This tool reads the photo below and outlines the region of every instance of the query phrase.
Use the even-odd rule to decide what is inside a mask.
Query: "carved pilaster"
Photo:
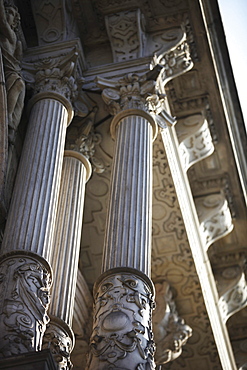
[[[87,369],[113,369],[118,368],[131,370],[138,369],[155,369],[153,358],[154,352],[154,344],[151,323],[152,311],[154,307],[154,292],[152,283],[145,275],[134,269],[122,268],[107,271],[100,278],[94,287],[95,315],[93,326],[93,331],[90,342],[91,352]]]
[[[0,262],[0,308],[0,330],[1,334],[0,357],[7,357],[31,351],[37,351],[41,350],[42,339],[46,326],[49,321],[47,311],[50,299],[51,271],[49,266],[44,259],[32,253],[17,252],[13,252],[1,257]]]
[[[156,308],[153,317],[153,328],[156,347],[155,359],[157,364],[164,364],[174,360],[181,355],[183,347],[192,334],[192,330],[177,313],[176,307],[169,284],[165,281],[161,282],[155,283],[156,297]]]

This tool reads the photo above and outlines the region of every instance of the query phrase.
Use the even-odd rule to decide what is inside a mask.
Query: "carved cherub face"
[[[20,23],[20,16],[18,12],[16,7],[14,6],[5,5],[5,9],[7,21],[11,28],[15,31],[17,30]]]

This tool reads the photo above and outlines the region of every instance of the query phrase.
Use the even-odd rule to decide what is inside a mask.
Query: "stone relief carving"
[[[31,4],[38,34],[39,44],[41,45],[53,43],[60,42],[69,38],[75,38],[78,34],[75,22],[72,16],[70,16],[72,10],[71,7],[70,1],[66,0],[52,0],[48,1],[44,0],[33,0]]]
[[[13,253],[1,258],[0,273],[0,310],[1,314],[0,319],[0,327],[4,342],[1,343],[0,350],[0,356],[5,357],[31,351],[37,351],[41,349],[42,339],[46,326],[49,321],[47,311],[50,300],[50,293],[51,279],[50,272],[46,262],[45,266],[34,257],[27,255],[21,255],[21,253]]]
[[[151,317],[154,306],[152,285],[148,278],[136,270],[125,268],[126,272],[122,272],[118,269],[109,270],[105,277],[99,282],[95,288],[94,296],[95,306],[95,314],[91,339],[90,344],[91,351],[87,369],[113,369],[117,368],[126,369],[154,369],[153,355],[155,350],[151,325]]]
[[[182,354],[182,348],[192,334],[192,330],[177,313],[176,306],[172,296],[172,292],[169,285],[166,281],[155,283],[156,295],[156,308],[153,317],[153,328],[156,347],[155,359],[157,364],[164,364],[174,360]]]
[[[159,102],[159,98],[156,92],[156,82],[155,80],[158,76],[161,70],[159,66],[156,66],[156,68],[148,73],[141,76],[131,73],[125,76],[117,81],[111,80],[107,80],[101,77],[97,77],[97,82],[98,86],[102,89],[102,98],[106,105],[110,114],[114,115],[118,113],[123,110],[130,109],[138,109],[148,111],[150,106],[160,106]]]
[[[0,3],[0,29],[1,33],[0,38],[0,44],[2,55],[5,80],[5,85],[7,97],[8,127],[9,143],[13,143],[18,126],[20,121],[24,103],[25,89],[25,84],[22,77],[21,72],[22,46],[21,42],[18,38],[17,33],[20,22],[20,17],[17,8],[12,3],[1,0]]]
[[[58,370],[71,370],[73,366],[70,357],[72,351],[74,346],[74,338],[73,333],[66,323],[59,319],[55,317],[51,317],[51,320],[47,326],[43,339],[42,349],[50,349],[54,359],[58,365]]]
[[[181,156],[182,161],[186,170],[194,164],[212,154],[214,150],[214,147],[208,124],[207,120],[203,116],[202,114],[196,114],[180,119],[179,119],[176,125],[176,130],[178,138],[180,144],[179,149]]]
[[[41,58],[35,61],[30,60],[26,60],[24,65],[25,67],[25,72],[24,76],[28,84],[34,88],[34,93],[52,92],[60,94],[67,99],[72,100],[76,100],[78,94],[77,85],[75,79],[76,68],[76,64],[78,57],[78,53],[75,47],[72,50],[64,55],[49,57]]]
[[[105,17],[106,26],[112,49],[113,55],[113,62],[119,62],[138,58],[143,56],[144,41],[145,39],[144,26],[144,17],[141,13],[140,9],[135,10],[127,11],[112,14]]]
[[[205,244],[205,248],[208,249],[210,245],[219,239],[228,234],[232,231],[233,227],[232,218],[228,205],[227,201],[222,193],[211,195],[195,199],[195,203],[200,223],[200,228],[201,234]]]
[[[216,270],[215,277],[218,283],[220,297],[219,302],[219,306],[224,321],[226,322],[230,316],[237,312],[243,308],[247,306],[247,286],[246,281],[247,273],[246,262],[242,266],[236,265],[227,267],[221,270]]]
[[[154,63],[160,65],[164,67],[162,71],[161,79],[162,79],[164,85],[169,81],[174,78],[188,71],[193,67],[193,63],[190,56],[189,47],[186,41],[186,34],[182,33],[181,39],[177,42],[175,46],[164,52],[159,52],[159,54],[154,57]]]

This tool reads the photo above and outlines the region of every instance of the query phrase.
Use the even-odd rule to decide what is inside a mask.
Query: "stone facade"
[[[1,231],[0,268],[0,368],[80,370],[112,369],[139,370],[164,369],[239,370],[247,367],[246,332],[247,301],[246,240],[247,138],[228,56],[217,1],[170,0],[59,0],[43,1],[0,0],[0,115],[2,124],[0,131],[0,224]]]

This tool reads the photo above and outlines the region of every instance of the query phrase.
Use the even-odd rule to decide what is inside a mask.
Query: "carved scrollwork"
[[[125,369],[154,369],[155,367],[153,360],[154,350],[153,336],[151,326],[151,317],[154,306],[153,295],[153,289],[151,283],[147,277],[136,270],[125,268],[125,273],[118,269],[109,270],[103,277],[95,287],[94,296],[95,303],[94,310],[94,318],[93,331],[90,342],[91,352],[87,369],[114,369],[118,368]]]
[[[138,109],[148,111],[148,107],[159,104],[159,97],[155,94],[156,80],[149,80],[147,75],[139,76],[135,74],[130,73],[117,81],[109,81],[105,79],[97,77],[97,84],[101,87],[102,91],[102,98],[106,104],[110,114],[114,115],[118,113],[123,110],[132,109]]]
[[[58,365],[58,370],[71,370],[73,366],[70,357],[72,351],[74,346],[74,336],[72,331],[66,323],[59,319],[51,316],[51,320],[47,327],[46,331],[43,338],[43,342],[42,349],[50,349],[54,359]]]
[[[219,307],[224,321],[227,322],[228,318],[243,308],[247,306],[247,290],[246,275],[247,277],[246,268],[246,264],[241,265],[243,266],[237,265],[228,267],[216,272],[215,276],[217,280],[218,284],[220,297],[219,302]]]
[[[36,351],[41,349],[42,339],[46,326],[49,321],[47,311],[50,301],[50,295],[51,277],[49,268],[46,262],[44,266],[44,264],[34,257],[30,255],[21,255],[21,253],[14,253],[1,257],[0,274],[0,278],[1,317],[0,325],[1,339],[0,356],[5,357],[31,351]]]
[[[156,293],[156,300],[157,306],[153,316],[153,326],[156,349],[155,359],[157,364],[164,364],[174,360],[182,354],[182,348],[192,334],[192,330],[189,326],[185,324],[184,320],[179,317],[176,308],[174,300],[173,302],[172,293],[169,285],[166,281],[155,283]]]
[[[34,94],[42,93],[44,92],[58,94],[71,101],[75,101],[78,95],[77,82],[81,85],[81,81],[76,81],[76,68],[78,57],[78,52],[77,47],[74,47],[69,51],[52,56],[38,57],[34,60],[27,57],[23,65],[25,70],[24,73],[24,77],[26,81],[34,90]]]
[[[191,59],[189,50],[189,46],[186,40],[186,34],[183,32],[181,32],[181,36],[179,40],[175,40],[177,41],[174,46],[169,49],[162,52],[154,58],[154,64],[158,64],[163,66],[161,78],[164,85],[169,81],[174,78],[188,71],[193,67],[193,63]]]
[[[195,114],[182,119],[178,120],[176,127],[176,129],[180,145],[179,144],[179,149],[184,166],[186,170],[194,164],[212,154],[214,150],[214,146],[207,121],[201,114]]]
[[[218,194],[210,195],[206,197],[202,197],[195,200],[197,210],[200,223],[200,228],[201,234],[205,244],[205,248],[208,249],[211,244],[217,240],[223,237],[231,232],[233,228],[232,217],[229,209],[228,204],[223,194],[219,193]]]

